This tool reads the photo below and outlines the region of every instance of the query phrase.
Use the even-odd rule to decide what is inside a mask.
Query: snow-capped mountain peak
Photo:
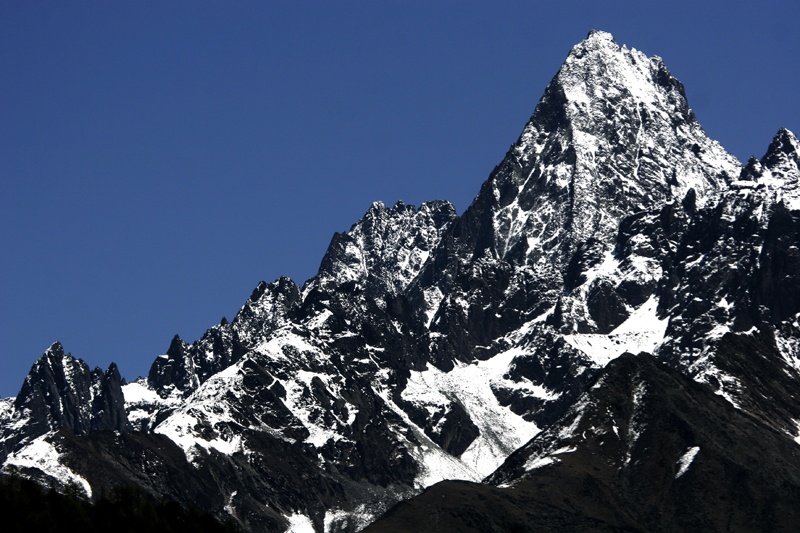
[[[768,431],[770,445],[790,467],[781,483],[800,494],[800,465],[791,452],[800,422],[800,160],[797,137],[780,129],[763,158],[750,160],[745,168],[703,132],[687,102],[683,87],[659,58],[618,44],[607,32],[593,31],[570,51],[518,138],[461,217],[444,200],[412,205],[375,202],[348,231],[334,234],[316,276],[299,288],[290,278],[258,283],[231,323],[224,319],[193,343],[176,336],[145,377],[123,386],[116,367],[93,371],[55,344],[35,363],[16,400],[0,402],[0,458],[29,476],[79,480],[88,495],[104,494],[126,484],[231,518],[248,531],[355,531],[402,500],[443,479],[490,480],[510,487],[489,487],[493,499],[552,472],[558,481],[595,468],[602,491],[579,484],[556,489],[558,506],[572,497],[570,489],[606,497],[600,513],[583,522],[547,503],[553,523],[653,530],[650,511],[632,523],[624,498],[651,498],[647,488],[627,491],[638,472],[656,473],[662,483],[653,495],[669,495],[677,510],[656,509],[668,518],[688,508],[672,486],[709,494],[702,469],[735,464],[734,477],[759,470],[724,458],[730,436]],[[714,420],[731,420],[736,428],[720,432]],[[532,494],[521,489],[511,497],[517,505]],[[748,486],[773,485],[760,478]]]
[[[454,239],[444,239],[445,246],[460,248],[459,257],[492,257],[539,272],[537,283],[560,285],[562,270],[580,248],[592,247],[597,257],[613,249],[618,225],[624,217],[691,194],[698,206],[740,174],[741,163],[705,134],[688,105],[681,83],[670,74],[659,57],[650,58],[637,50],[620,47],[607,32],[592,32],[587,39],[574,47],[548,87],[519,138],[454,229]]]

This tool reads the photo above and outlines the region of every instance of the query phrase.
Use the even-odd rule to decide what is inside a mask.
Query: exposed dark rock
[[[78,435],[88,434],[92,429],[126,430],[128,425],[121,385],[121,379],[116,365],[112,364],[104,374],[99,368],[91,372],[85,362],[65,353],[61,344],[56,341],[32,367],[14,403],[15,410],[26,414],[29,418],[25,426],[25,437],[34,438],[56,428],[66,428]]]

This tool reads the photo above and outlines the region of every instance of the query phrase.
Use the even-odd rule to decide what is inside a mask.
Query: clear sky
[[[333,233],[349,229],[374,201],[418,203],[431,199],[449,199],[462,213],[517,136],[572,45],[594,28],[611,32],[618,42],[661,57],[686,88],[689,102],[707,132],[740,159],[762,155],[779,126],[800,134],[800,9],[795,1],[548,2],[404,1],[137,2],[0,1],[0,389],[0,396],[15,396],[31,365],[55,339],[94,368],[116,361],[126,379],[146,374],[153,359],[166,350],[174,333],[191,342],[224,316],[232,318],[258,282],[288,275],[300,285],[314,274]]]

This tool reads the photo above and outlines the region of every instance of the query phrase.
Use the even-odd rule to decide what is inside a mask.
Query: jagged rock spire
[[[15,410],[22,415],[30,417],[30,436],[41,435],[52,429],[67,428],[77,434],[85,434],[92,430],[127,430],[128,424],[121,387],[121,377],[114,363],[104,372],[98,368],[91,370],[85,362],[65,352],[60,342],[55,341],[32,367],[15,401]]]
[[[773,177],[785,180],[792,180],[796,181],[800,175],[800,142],[792,132],[785,128],[781,128],[773,139],[766,153],[761,160],[761,164],[765,167],[769,169]]]

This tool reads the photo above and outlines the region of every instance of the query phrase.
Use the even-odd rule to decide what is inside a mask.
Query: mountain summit
[[[681,200],[691,190],[702,200],[736,177],[740,169],[739,162],[706,136],[688,105],[682,84],[673,77],[658,57],[649,58],[639,51],[618,46],[610,34],[593,30],[586,40],[575,46],[545,92],[533,115],[507,157],[480,192],[492,210],[492,239],[486,243],[498,257],[529,257],[538,258],[555,243],[574,246],[591,238],[604,240],[614,236],[622,217],[674,199]]]
[[[800,145],[791,131],[780,129],[763,157],[743,166],[700,128],[682,87],[659,59],[618,45],[609,33],[594,31],[570,51],[520,135],[461,217],[443,200],[418,206],[373,204],[351,230],[334,235],[316,276],[300,287],[288,278],[258,283],[234,319],[212,326],[201,339],[188,343],[176,336],[145,377],[123,384],[115,367],[93,370],[55,344],[34,365],[17,398],[0,403],[3,470],[61,488],[78,487],[89,500],[128,486],[154,498],[202,508],[249,531],[355,531],[366,527],[399,502],[404,502],[370,527],[377,532],[416,527],[463,531],[577,529],[612,530],[787,528],[800,501],[800,292]],[[742,502],[758,503],[751,513]]]

